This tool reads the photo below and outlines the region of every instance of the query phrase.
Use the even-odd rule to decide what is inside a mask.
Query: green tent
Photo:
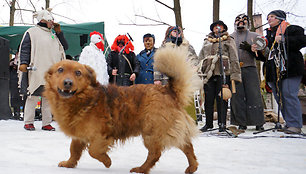
[[[67,41],[69,45],[69,49],[67,50],[66,51],[66,55],[69,55],[73,57],[78,56],[81,52],[83,47],[89,44],[90,40],[89,42],[90,37],[89,36],[90,32],[95,31],[99,32],[104,35],[105,43],[105,48],[108,48],[108,44],[105,36],[104,27],[104,22],[91,22],[87,23],[75,24],[70,24],[60,23],[61,25],[61,30],[62,30]],[[10,27],[0,27],[0,37],[7,38],[10,42],[10,53],[12,54],[16,53],[18,45],[19,45],[24,34],[26,30],[33,26],[12,26]],[[105,49],[107,52],[111,49]]]

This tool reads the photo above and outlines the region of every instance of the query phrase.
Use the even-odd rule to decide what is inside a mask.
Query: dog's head
[[[69,98],[81,92],[90,87],[94,87],[98,85],[98,83],[96,79],[96,75],[93,69],[87,65],[84,65],[79,63],[75,61],[68,60],[64,60],[62,61],[57,63],[50,67],[48,71],[45,74],[46,86],[46,91],[50,90],[55,91],[60,95],[58,96],[65,98]]]

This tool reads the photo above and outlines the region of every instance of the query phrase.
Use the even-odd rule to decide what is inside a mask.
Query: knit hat
[[[214,22],[210,25],[210,29],[213,33],[213,28],[217,25],[222,25],[224,27],[224,31],[227,31],[228,28],[226,24],[224,24],[224,22],[220,20]]]
[[[284,11],[280,10],[273,10],[275,11],[271,11],[267,16],[271,15],[272,14],[273,14],[278,17],[286,19],[286,13]]]
[[[51,10],[53,9],[49,9],[47,10],[42,10],[34,13],[33,16],[34,17],[40,22],[41,20],[52,21],[54,20],[53,15],[52,17]]]

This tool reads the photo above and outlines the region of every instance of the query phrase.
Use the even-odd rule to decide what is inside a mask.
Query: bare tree
[[[219,21],[219,14],[220,4],[220,0],[213,0],[213,22],[217,21],[218,19]]]
[[[169,6],[158,0],[154,0],[157,2],[163,5],[172,10],[173,10],[173,11],[175,15],[175,17],[176,25],[182,28],[183,28],[182,24],[181,13],[180,0],[173,0],[174,4],[174,7],[173,8]]]
[[[46,3],[45,8],[46,9],[48,9],[50,6],[50,0],[45,0]]]
[[[250,31],[255,31],[253,17],[253,0],[247,0],[247,15],[249,16],[250,20],[249,21],[251,22],[251,26]]]
[[[9,26],[13,26],[14,24],[14,15],[16,10],[15,6],[16,2],[16,0],[13,0],[9,3],[6,1],[8,4],[10,8],[10,13]]]

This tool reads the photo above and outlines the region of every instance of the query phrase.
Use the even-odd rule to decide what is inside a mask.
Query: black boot
[[[264,130],[264,129],[263,125],[258,125],[260,126],[256,126],[256,130],[261,130],[259,131],[263,130]]]
[[[242,130],[246,130],[247,128],[247,126],[245,126],[239,125],[238,129]]]
[[[220,123],[222,124],[219,124],[219,132],[225,132],[226,130],[226,125],[224,123]]]
[[[212,129],[213,127],[214,126],[210,126],[207,125],[203,126],[200,130],[201,132],[205,132],[209,129]]]

